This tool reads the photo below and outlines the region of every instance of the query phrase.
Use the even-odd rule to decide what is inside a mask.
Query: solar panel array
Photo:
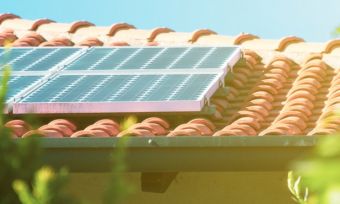
[[[41,83],[43,83],[46,79],[52,72],[58,68],[58,64],[62,63],[75,53],[81,49],[79,48],[22,48],[6,49],[2,48],[0,51],[0,71],[3,71],[5,67],[10,67],[11,71],[10,78],[8,82],[8,90],[6,100],[7,103],[17,100],[20,96]],[[1,81],[3,76],[0,76]]]
[[[16,48],[9,50],[0,49],[0,57],[6,60],[13,70],[9,84],[8,102],[12,108],[13,114],[34,113],[101,113],[124,112],[153,112],[186,111],[199,111],[203,108],[205,99],[210,97],[216,91],[227,72],[229,67],[233,66],[240,57],[240,49],[235,47],[115,47],[109,48],[99,47],[91,48]],[[0,63],[2,70],[4,62]]]

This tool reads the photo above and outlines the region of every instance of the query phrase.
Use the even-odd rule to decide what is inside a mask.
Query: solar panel
[[[183,111],[183,108],[172,102],[192,102],[190,107],[183,107],[187,111],[194,111],[201,108],[201,104],[194,103],[200,101],[202,96],[202,92],[208,88],[211,83],[218,79],[218,75],[214,74],[184,74],[180,75],[176,74],[174,75],[61,75],[53,79],[40,87],[40,89],[30,94],[21,101],[15,108],[17,113],[29,111],[29,109],[37,110],[42,110],[49,113],[90,113],[123,112],[146,112],[159,110],[164,111],[164,106],[173,111]],[[123,108],[122,103],[129,108]],[[152,101],[150,104],[142,103]],[[145,105],[139,106],[141,104]]]
[[[58,69],[58,64],[63,63],[71,59],[80,48],[14,48],[6,49],[2,48],[0,51],[0,71],[3,71],[5,65],[9,65],[11,69],[10,80],[9,78],[6,100],[7,103],[18,100],[24,95],[28,92],[33,90],[46,81],[53,73],[53,69]],[[0,76],[0,80],[2,80],[2,73]]]
[[[234,47],[155,47],[133,48],[104,48],[98,47],[92,49],[70,65],[66,67],[66,70],[120,70],[143,69],[186,69],[209,68],[224,68],[231,54],[235,53],[238,48]]]
[[[52,68],[63,60],[70,56],[81,48],[13,48],[6,50],[2,49],[2,60],[0,64],[2,70],[4,64],[12,65],[11,66],[12,71],[47,71]]]
[[[91,48],[85,48],[75,57],[67,63],[61,63],[61,67],[44,82],[35,89],[27,93],[18,101],[12,102],[13,114],[34,113],[107,113],[130,112],[196,112],[202,110],[206,102],[215,92],[219,87],[229,69],[238,61],[241,56],[240,49],[236,47],[128,47],[120,48],[95,47]],[[44,70],[42,64],[52,65],[69,55],[60,48],[43,51],[43,57],[36,57],[37,66],[31,64],[25,66],[30,68],[28,72],[25,68],[18,69],[26,75]],[[26,55],[35,56],[31,53],[22,53]],[[23,59],[21,66],[26,63]]]
[[[27,88],[31,86],[39,80],[41,78],[38,76],[11,76],[8,82],[8,84],[9,90],[7,91],[6,100],[7,101],[8,101],[18,94],[22,92],[25,92]],[[2,80],[2,76],[0,76],[0,80]]]

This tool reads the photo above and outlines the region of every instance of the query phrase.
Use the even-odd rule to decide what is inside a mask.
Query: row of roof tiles
[[[135,136],[176,136],[191,135],[200,136],[198,135],[206,136],[214,134],[215,126],[209,120],[200,118],[194,119],[185,124],[183,124],[170,131],[170,125],[166,120],[156,117],[150,117],[139,123],[134,124],[125,130],[121,130],[120,124],[111,119],[101,119],[86,127],[85,129],[79,130],[75,123],[65,119],[56,119],[42,126],[37,129],[33,129],[28,123],[22,120],[11,120],[4,125],[11,130],[12,136],[15,138],[20,137],[24,138],[34,135],[45,137],[57,138],[70,137],[74,138],[81,137],[112,137]]]
[[[325,53],[331,53],[340,54],[340,39],[336,39],[325,43],[307,43],[301,38],[293,36],[285,37],[279,40],[269,40],[261,39],[257,36],[250,34],[241,33],[240,35],[234,37],[222,36],[211,30],[207,29],[203,29],[197,30],[192,33],[185,33],[175,32],[171,29],[162,27],[151,30],[141,30],[137,29],[132,25],[125,23],[117,23],[107,27],[100,27],[86,21],[78,21],[70,24],[64,23],[57,23],[48,19],[41,19],[34,21],[26,20],[12,14],[0,14],[0,44],[6,41],[14,42],[14,46],[62,46],[80,45],[89,46],[142,45],[150,43],[153,45],[166,45],[191,44],[212,45],[216,44],[231,45],[242,45],[245,49],[262,50],[268,50],[286,52],[302,52]]]

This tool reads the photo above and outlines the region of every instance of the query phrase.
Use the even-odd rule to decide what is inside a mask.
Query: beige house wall
[[[140,173],[130,173],[126,174],[130,184],[134,186],[135,190],[134,194],[130,195],[126,202],[128,204],[218,204],[279,204],[294,204],[290,197],[289,193],[286,186],[287,176],[286,172],[222,172],[210,172],[208,173],[179,173],[175,181],[170,186],[166,193],[162,194],[143,192],[140,189]],[[75,173],[71,175],[70,191],[75,195],[82,197],[89,203],[100,203],[102,193],[109,178],[109,174],[97,173],[93,174],[81,173]]]

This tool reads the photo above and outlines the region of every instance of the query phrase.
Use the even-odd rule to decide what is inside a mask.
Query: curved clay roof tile
[[[244,49],[243,52],[244,55],[247,55],[252,57],[258,62],[256,63],[260,63],[262,59],[262,57],[258,54],[252,50],[246,49]]]
[[[46,41],[42,36],[34,32],[31,32],[21,38],[16,40],[13,44],[14,47],[23,46],[37,46],[41,44],[41,43]]]
[[[324,49],[324,53],[331,53],[333,50],[334,49],[337,47],[340,47],[340,39],[333,39],[335,40],[331,40],[327,42],[325,47]]]
[[[281,39],[280,39],[278,47],[275,49],[278,51],[284,51],[290,44],[294,43],[305,42],[304,39],[294,36],[287,36],[289,37],[285,37]]]
[[[90,22],[86,21],[75,21],[77,22],[73,22],[70,27],[68,31],[68,33],[75,33],[79,28],[84,27],[94,26],[94,24]]]
[[[236,37],[233,43],[235,45],[241,45],[242,43],[246,41],[255,39],[259,39],[259,37],[255,35],[248,33],[242,33],[237,36]]]
[[[131,29],[135,29],[135,26],[125,23],[118,23],[111,25],[109,32],[105,35],[110,36],[114,36],[118,31],[123,30]]]
[[[46,24],[50,23],[55,22],[55,21],[48,19],[39,19],[35,21],[34,22],[29,30],[32,31],[36,31],[39,27],[40,26],[44,24]]]
[[[175,31],[169,28],[163,27],[159,28],[156,28],[152,30],[150,36],[147,38],[148,42],[153,42],[159,34],[164,33],[174,32]]]
[[[155,123],[160,125],[166,129],[169,129],[170,128],[170,124],[165,120],[161,118],[155,117],[149,117],[142,121],[144,123]]]
[[[52,39],[54,42],[62,44],[66,46],[72,46],[74,45],[74,41],[73,43],[69,38],[61,37],[60,37],[58,38]]]
[[[144,45],[148,46],[159,46],[159,43],[155,41],[151,42],[149,42]]]
[[[5,21],[9,19],[21,18],[19,16],[9,13],[3,13],[5,14],[0,14],[0,24],[1,24]]]
[[[209,120],[202,118],[196,118],[194,119],[189,121],[188,123],[191,124],[189,123],[194,124],[202,124],[208,127],[210,130],[215,131],[216,128],[214,124]]]
[[[326,70],[327,66],[324,61],[323,61],[320,59],[314,59],[307,62],[307,63],[303,65],[303,69],[309,68],[312,67],[319,67],[324,70]]]
[[[97,38],[91,37],[89,38],[88,38],[80,42],[78,45],[83,46],[103,46],[104,43]]]
[[[190,43],[195,43],[201,36],[212,35],[217,34],[216,32],[209,29],[199,29],[201,30],[197,30],[192,33],[191,38],[187,41]]]
[[[286,62],[290,67],[293,63],[294,62],[285,56],[280,56],[278,55],[276,56],[269,62],[267,66],[270,66],[274,64],[275,62],[280,61]]]
[[[0,34],[0,46],[2,46],[8,42],[15,42],[13,41],[17,40],[17,36],[13,33],[9,32],[3,32],[1,33]]]
[[[74,44],[71,40],[65,37],[58,37],[56,38],[55,38],[49,41],[41,43],[39,46],[45,47],[50,46],[73,46]]]
[[[40,43],[46,41],[46,39],[41,35],[33,31],[29,33],[22,37],[21,39],[29,38],[33,38],[39,41]]]
[[[130,46],[130,44],[125,41],[115,41],[113,42],[112,42],[108,45],[113,46]]]
[[[320,59],[320,61],[323,57],[322,53],[312,53],[308,55],[305,59],[304,64],[306,64],[310,61],[317,59]]]

